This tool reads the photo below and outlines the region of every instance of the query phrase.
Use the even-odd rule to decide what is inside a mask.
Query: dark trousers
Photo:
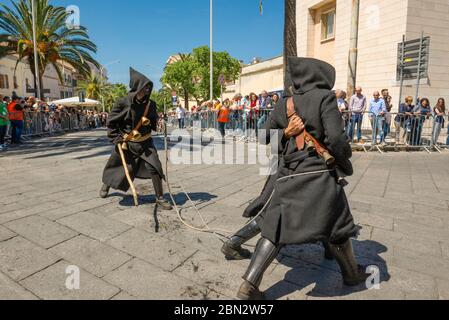
[[[362,130],[363,114],[361,113],[353,113],[350,121],[349,130],[348,136],[349,136],[351,140],[354,140],[355,128],[357,125],[357,139],[360,141],[362,138]]]
[[[0,145],[4,145],[5,141],[6,131],[7,131],[7,127],[6,125],[2,126],[4,125],[0,126]]]
[[[178,118],[179,128],[180,129],[184,129],[185,125],[185,119],[183,118],[179,119]]]
[[[221,132],[221,135],[224,139],[225,135],[225,131],[226,123],[222,122],[220,122],[218,123],[220,134]]]
[[[11,142],[12,144],[16,144],[21,142],[21,138],[23,127],[23,121],[21,120],[12,120],[10,121],[12,130],[11,137]]]

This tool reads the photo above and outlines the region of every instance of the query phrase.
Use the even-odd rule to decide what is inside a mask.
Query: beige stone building
[[[18,96],[25,97],[34,96],[34,79],[29,65],[24,62],[19,63],[14,76],[14,70],[18,57],[14,55],[10,55],[0,59],[0,93],[6,96],[10,96],[14,90]],[[59,64],[64,80],[61,82],[53,66],[49,65],[45,72],[43,80],[44,96],[47,101],[63,99],[78,95],[77,86],[80,76],[77,71],[73,67],[66,63],[60,62]],[[100,71],[92,64],[91,69],[95,75],[100,76]],[[107,70],[103,69],[102,75],[107,82]]]
[[[359,0],[359,16],[357,46],[356,75],[356,85],[362,86],[366,95],[371,98],[373,91],[388,88],[393,98],[393,103],[397,109],[401,83],[397,80],[398,56],[398,44],[402,42],[404,34],[407,41],[420,38],[421,32],[430,37],[429,62],[428,78],[421,79],[419,96],[429,98],[432,104],[436,104],[438,98],[443,97],[449,102],[449,0]],[[312,57],[327,61],[336,67],[337,77],[335,89],[351,90],[347,83],[352,83],[349,61],[351,49],[351,28],[352,9],[357,0],[302,0],[297,2],[298,55],[304,57]],[[259,93],[263,90],[273,91],[283,87],[283,65],[282,56],[244,66],[240,77],[235,83],[228,86],[224,96],[229,99],[237,93],[247,94],[251,92]],[[405,80],[402,97],[409,95],[415,97],[417,80]]]
[[[224,98],[233,98],[238,92],[244,95],[248,95],[253,92],[259,95],[263,89],[264,90],[271,92],[283,90],[283,79],[284,75],[283,64],[283,56],[273,58],[263,61],[256,60],[252,63],[243,67],[239,78],[234,83],[226,85],[226,89],[223,95]]]
[[[402,42],[403,34],[409,40],[420,38],[422,31],[425,36],[430,36],[430,49],[428,78],[422,79],[419,96],[429,98],[432,104],[436,104],[438,97],[444,97],[449,102],[449,0],[360,0],[359,11],[356,84],[362,86],[365,94],[371,97],[374,90],[389,89],[393,98],[393,102],[397,107],[400,88],[397,75],[398,44]],[[350,81],[349,62],[352,8],[356,0],[302,0],[297,2],[298,56],[313,57],[324,60],[334,65],[337,71],[337,77],[336,88],[347,89]],[[405,84],[403,96],[408,95],[415,96],[417,80],[407,80]]]
[[[15,75],[14,74],[14,69],[17,61],[17,57],[13,55],[0,59],[0,93],[4,95],[10,96],[14,90],[18,96],[25,97],[34,96],[34,79],[30,67],[27,63],[19,63]],[[61,69],[63,73],[64,81],[61,83],[55,70],[52,66],[48,66],[44,75],[43,82],[44,95],[47,100],[54,100],[71,97],[78,94],[74,91],[77,84],[77,73],[75,69],[67,64],[61,64]]]

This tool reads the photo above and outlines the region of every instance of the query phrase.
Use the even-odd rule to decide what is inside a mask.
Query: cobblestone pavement
[[[233,299],[249,261],[227,263],[220,254],[221,240],[213,235],[191,231],[178,221],[175,212],[158,212],[159,232],[155,232],[154,208],[151,182],[139,181],[137,185],[142,205],[138,208],[132,207],[132,197],[114,191],[108,199],[98,198],[102,171],[111,149],[105,138],[105,132],[100,130],[38,140],[0,155],[0,280],[0,299]],[[402,153],[376,154],[357,153],[354,157],[355,175],[349,179],[347,191],[356,221],[362,228],[360,237],[354,243],[356,254],[361,263],[380,267],[380,289],[367,290],[365,286],[350,289],[343,286],[337,263],[323,260],[323,249],[318,245],[286,247],[269,269],[263,282],[263,288],[270,299],[449,299],[449,154]],[[184,208],[181,215],[190,223],[201,227],[200,220],[179,188],[179,180],[197,204],[210,227],[233,231],[246,222],[241,216],[243,209],[261,191],[265,178],[259,175],[259,168],[255,165],[190,166],[184,165],[170,165],[170,174],[177,200]],[[80,270],[80,290],[67,290],[67,266],[77,266]],[[156,138],[160,148],[163,140]]]

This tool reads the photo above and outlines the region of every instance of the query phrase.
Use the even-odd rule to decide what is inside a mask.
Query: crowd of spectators
[[[387,138],[396,145],[420,146],[424,143],[423,133],[425,133],[426,142],[435,145],[444,144],[449,145],[449,137],[444,142],[442,132],[445,127],[447,112],[444,99],[440,98],[433,108],[428,98],[418,98],[417,103],[413,97],[406,97],[404,102],[400,104],[399,110],[393,112],[392,98],[388,89],[373,92],[372,97],[368,97],[363,94],[361,87],[356,87],[354,95],[348,97],[344,90],[335,90],[338,106],[345,124],[345,130],[352,143],[365,144],[369,139],[371,144],[383,146],[387,145]],[[274,108],[279,98],[279,94],[262,91],[259,95],[252,93],[246,96],[238,94],[232,99],[216,100],[192,107],[190,113],[179,105],[170,116],[176,119],[179,128],[185,128],[187,119],[191,122],[201,120],[203,129],[213,127],[218,129],[224,138],[226,130],[239,130],[255,129],[256,133],[265,123],[270,110]]]
[[[362,92],[362,87],[357,87],[353,96],[348,99],[346,93],[342,90],[336,90],[337,101],[339,109],[345,122],[345,129],[352,142],[364,144],[365,142],[362,136],[364,118],[368,116],[371,127],[369,131],[372,133],[372,141],[375,145],[379,144],[383,146],[387,145],[386,139],[390,135],[394,141],[395,145],[421,146],[423,142],[423,130],[428,128],[429,142],[433,145],[437,145],[441,142],[441,133],[444,126],[447,113],[444,99],[440,97],[434,107],[431,106],[431,101],[427,98],[418,98],[417,102],[413,97],[409,96],[400,105],[398,112],[393,113],[392,97],[390,95],[388,89],[384,89],[380,92],[375,90],[371,98],[366,97]],[[446,145],[449,145],[449,138],[447,138]],[[394,135],[391,131],[394,124]]]
[[[195,121],[202,120],[200,121],[216,120],[218,125],[218,129],[224,138],[226,129],[235,130],[241,130],[252,129],[257,130],[263,126],[267,119],[268,113],[272,110],[279,99],[279,93],[273,93],[269,94],[267,91],[263,91],[258,95],[254,93],[244,96],[240,94],[235,95],[233,99],[228,98],[221,101],[217,99],[212,102],[206,102],[199,106],[192,107],[190,113],[190,120]],[[182,106],[178,106],[172,115],[175,116],[178,121],[179,128],[184,128],[187,112]]]
[[[73,129],[91,129],[106,126],[107,114],[98,112],[93,110],[82,110],[78,108],[65,107],[61,105],[56,105],[35,99],[34,97],[22,98],[14,94],[10,97],[0,95],[0,151],[4,151],[9,146],[19,145],[23,143],[24,137],[28,138],[36,135],[53,134]],[[7,137],[9,137],[9,142],[7,145]]]

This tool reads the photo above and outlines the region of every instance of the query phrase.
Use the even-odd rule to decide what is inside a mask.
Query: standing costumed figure
[[[172,210],[172,206],[164,197],[162,180],[165,178],[160,160],[152,138],[152,132],[157,130],[158,115],[156,103],[150,99],[153,87],[153,83],[142,74],[130,68],[130,91],[127,96],[118,100],[115,104],[110,114],[107,122],[108,136],[115,146],[114,150],[104,170],[103,177],[103,185],[100,191],[100,197],[107,198],[110,188],[126,192],[131,188],[135,195],[135,190],[132,181],[136,178],[152,180],[156,198],[156,204],[164,210]],[[137,206],[137,197],[135,196],[135,201]]]
[[[293,244],[303,244],[320,242],[329,243],[329,249],[341,268],[344,283],[350,287],[364,282],[369,275],[365,273],[365,268],[357,264],[354,256],[351,238],[358,236],[358,230],[354,222],[344,190],[343,176],[352,176],[353,168],[351,163],[352,151],[344,131],[344,124],[337,106],[336,94],[331,91],[335,83],[335,69],[330,65],[317,59],[290,57],[288,63],[292,97],[285,98],[279,102],[267,121],[267,130],[278,132],[279,142],[279,165],[274,184],[272,198],[258,223],[262,236],[258,243],[238,294],[239,298],[245,300],[262,300],[266,298],[259,288],[265,271],[277,256],[283,246]],[[300,118],[304,124],[304,132],[294,135],[288,134],[290,124]]]

